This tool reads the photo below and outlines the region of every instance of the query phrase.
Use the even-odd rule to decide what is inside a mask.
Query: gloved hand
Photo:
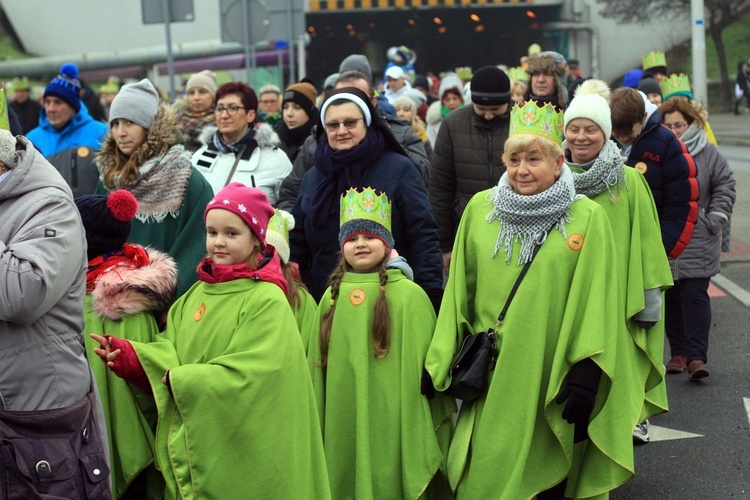
[[[647,321],[637,320],[636,318],[635,322],[638,326],[646,330],[648,330],[652,328],[657,322],[655,321]]]
[[[435,390],[431,376],[427,370],[423,368],[421,380],[421,394],[425,395],[428,400],[433,399],[435,394]]]
[[[148,378],[134,349],[129,341],[115,337],[109,337],[110,346],[114,350],[120,349],[120,354],[114,361],[114,365],[111,369],[117,376],[131,382],[145,392],[150,394],[152,391]]]
[[[596,397],[596,391],[584,386],[572,383],[568,383],[566,387],[561,392],[556,399],[556,403],[561,404],[567,400],[565,407],[562,412],[562,418],[571,424],[586,425],[593,410]]]

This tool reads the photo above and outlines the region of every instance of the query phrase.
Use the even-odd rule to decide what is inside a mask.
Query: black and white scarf
[[[601,193],[605,190],[609,191],[610,199],[614,201],[622,185],[627,189],[625,178],[625,165],[618,149],[614,142],[607,140],[599,154],[588,167],[567,161],[568,152],[567,141],[563,142],[562,147],[566,154],[566,164],[581,167],[585,172],[572,172],[576,194],[581,194],[591,198]]]
[[[553,226],[567,239],[567,235],[564,224],[571,220],[569,210],[572,203],[582,196],[577,196],[574,187],[572,174],[567,166],[563,165],[560,176],[552,186],[539,194],[531,195],[519,195],[513,190],[507,172],[502,175],[497,187],[490,192],[488,199],[494,207],[486,217],[487,222],[500,221],[500,229],[492,257],[496,256],[501,247],[506,251],[506,263],[510,262],[514,241],[521,241],[521,249],[517,264],[521,265],[532,260],[535,246],[543,244]]]

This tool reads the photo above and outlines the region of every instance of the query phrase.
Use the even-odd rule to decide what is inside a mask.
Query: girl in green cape
[[[144,342],[152,342],[159,332],[157,319],[164,315],[175,298],[177,289],[177,275],[176,264],[170,256],[153,249],[125,243],[130,233],[130,224],[137,211],[137,201],[131,193],[125,190],[116,190],[107,195],[86,195],[75,199],[86,232],[88,264],[85,318],[85,332],[116,335],[122,338]],[[86,338],[86,348],[101,398],[109,439],[110,465],[114,498],[131,498],[158,499],[164,496],[164,483],[159,472],[154,469],[154,433],[156,426],[156,408],[150,388],[146,386],[142,389],[116,376],[95,358],[94,349],[100,345],[92,338]]]
[[[151,343],[129,342],[113,336],[91,336],[101,344],[95,351],[119,377],[145,384],[152,390],[158,412],[156,436],[156,464],[166,480],[166,498],[330,498],[330,492],[315,400],[303,348],[292,312],[284,294],[287,286],[280,269],[279,255],[263,241],[273,209],[262,191],[232,182],[209,201],[205,211],[207,257],[198,266],[199,281],[169,309],[167,330]]]
[[[441,395],[429,400],[420,391],[425,356],[433,333],[435,315],[427,294],[397,269],[386,269],[394,242],[390,231],[391,205],[386,195],[367,188],[360,192],[352,188],[341,198],[341,220],[339,243],[342,249],[339,262],[330,279],[331,285],[324,295],[318,308],[319,328],[311,335],[308,355],[323,429],[327,463],[333,498],[382,499],[445,498],[446,484],[441,467],[447,447],[455,402]]]

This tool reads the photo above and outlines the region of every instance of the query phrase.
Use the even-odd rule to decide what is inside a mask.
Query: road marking
[[[708,293],[709,297],[713,298],[714,297],[720,297],[727,296],[725,295],[727,294],[714,284],[710,282],[708,289]]]
[[[720,274],[718,274],[711,279],[715,283],[725,291],[737,299],[747,307],[750,307],[750,292],[749,292]]]
[[[750,424],[750,399],[748,398],[743,398],[744,402],[744,404],[748,417],[748,421]]]
[[[662,427],[651,424],[649,428],[650,441],[652,442],[673,440],[704,437],[703,435]]]

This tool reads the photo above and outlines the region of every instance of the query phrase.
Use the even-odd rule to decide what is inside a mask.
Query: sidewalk
[[[731,234],[730,252],[721,254],[721,262],[750,262],[750,173],[735,170],[737,197],[733,208]],[[750,114],[743,108],[741,116],[730,113],[721,113],[709,114],[709,122],[716,137],[719,149],[723,146],[736,146],[748,148],[748,159],[750,159]]]

